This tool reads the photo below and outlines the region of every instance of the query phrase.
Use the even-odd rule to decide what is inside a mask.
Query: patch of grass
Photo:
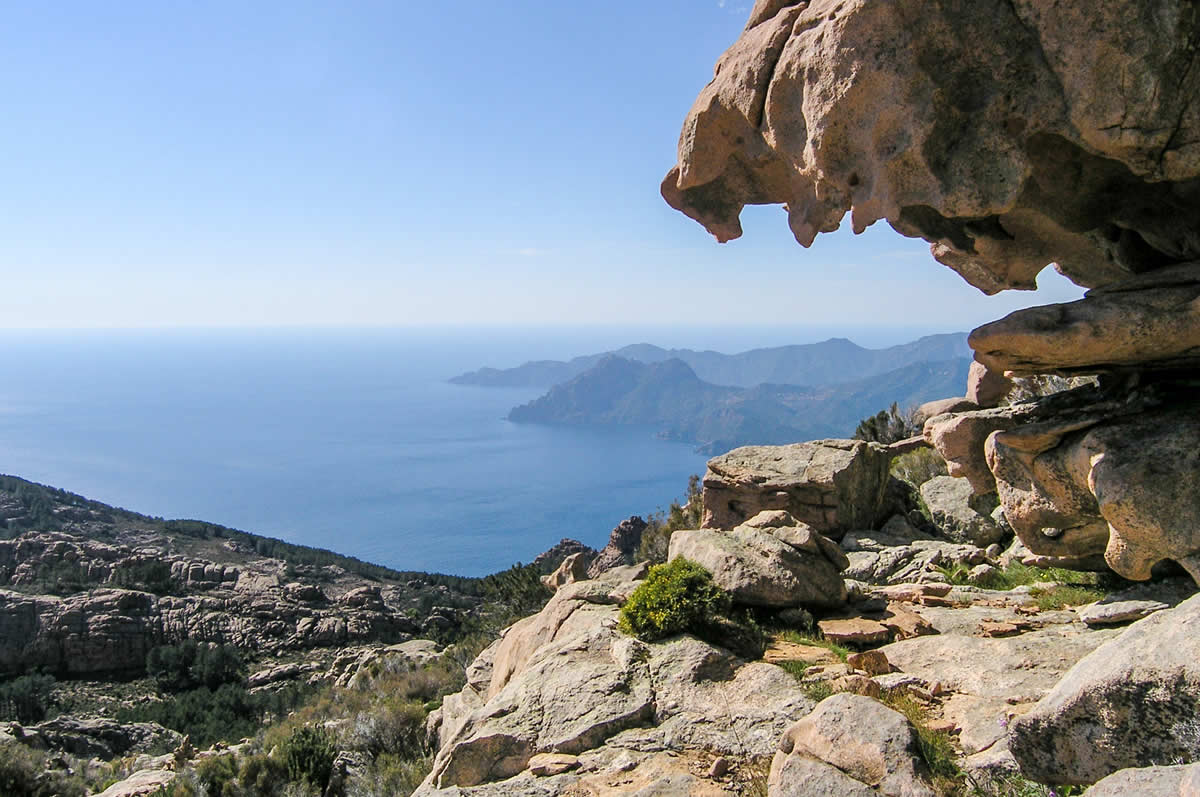
[[[802,632],[791,629],[785,629],[774,634],[778,639],[796,644],[808,645],[822,648],[832,651],[843,663],[851,652],[848,648],[826,639],[817,632]]]
[[[1018,774],[1003,774],[1001,775],[967,775],[959,793],[966,797],[1075,797],[1084,793],[1082,787],[1070,786],[1049,786],[1031,781]]]
[[[1074,585],[1059,585],[1048,589],[1036,589],[1031,593],[1039,609],[1043,611],[1060,609],[1070,606],[1079,606],[1095,602],[1104,597],[1105,593],[1098,589]]]
[[[1106,574],[1057,568],[1040,568],[1012,562],[1009,566],[999,571],[985,584],[977,585],[996,590],[1010,590],[1018,586],[1024,586],[1042,582],[1057,582],[1065,585],[1095,587],[1107,583]],[[960,563],[937,568],[946,578],[948,583],[959,585],[967,585],[970,566]]]
[[[836,690],[826,681],[816,681],[811,683],[802,685],[802,690],[806,697],[818,703],[834,694]]]
[[[780,668],[792,675],[797,681],[801,681],[810,664],[802,661],[785,660],[776,663]]]
[[[948,733],[929,728],[926,708],[902,690],[888,690],[881,695],[881,701],[886,705],[904,715],[917,732],[920,752],[934,779],[935,788],[944,794],[953,794],[957,792],[961,774],[957,761],[957,751]]]

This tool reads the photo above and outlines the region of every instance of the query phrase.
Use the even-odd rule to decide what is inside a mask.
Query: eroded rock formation
[[[1033,554],[1082,560],[1101,554],[1120,575],[1141,580],[1163,559],[1177,560],[1200,582],[1200,422],[1195,392],[1200,382],[1200,47],[1200,8],[1186,0],[1038,3],[1031,0],[991,0],[966,4],[919,0],[873,3],[862,0],[758,0],[739,40],[723,55],[683,126],[678,163],[662,184],[664,198],[724,241],[742,234],[738,217],[745,204],[783,203],[796,240],[807,247],[818,233],[835,230],[848,212],[856,232],[881,219],[903,234],[928,240],[934,257],[986,293],[1036,287],[1035,277],[1048,263],[1090,292],[1080,301],[1022,310],[975,330],[969,339],[979,365],[966,392],[981,409],[947,411],[926,421],[925,436],[979,497],[996,492],[1008,522]],[[1005,375],[1100,375],[1099,387],[1004,407]]]

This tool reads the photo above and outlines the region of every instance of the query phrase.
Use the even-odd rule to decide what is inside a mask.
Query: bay
[[[529,560],[565,536],[602,547],[612,527],[630,514],[646,514],[682,495],[689,475],[703,471],[705,459],[687,445],[657,440],[652,429],[547,427],[515,424],[503,419],[510,408],[536,397],[537,390],[475,388],[445,383],[450,376],[482,366],[509,367],[537,358],[567,358],[636,342],[736,351],[755,346],[820,340],[828,329],[429,328],[379,329],[8,331],[0,335],[0,471],[48,484],[145,514],[200,519],[342,553],[400,569],[479,575]],[[871,346],[910,339],[908,332],[867,330],[857,336]]]

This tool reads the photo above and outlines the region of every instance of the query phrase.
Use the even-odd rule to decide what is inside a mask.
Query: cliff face
[[[784,203],[796,241],[807,247],[818,233],[836,229],[848,211],[856,232],[881,219],[901,233],[930,241],[933,256],[985,293],[1035,287],[1035,276],[1049,263],[1091,292],[1081,301],[1020,311],[974,331],[968,340],[984,373],[1099,375],[1101,384],[1050,400],[936,416],[926,423],[926,437],[977,492],[996,492],[1012,527],[1032,551],[1050,556],[1104,556],[1114,571],[1141,580],[1159,560],[1174,559],[1200,581],[1200,434],[1193,391],[1200,377],[1200,97],[1200,9],[1186,0],[1042,3],[1018,0],[971,3],[759,0],[740,39],[722,57],[684,124],[678,159],[661,187],[666,200],[724,241],[741,235],[738,215],[745,204]]]

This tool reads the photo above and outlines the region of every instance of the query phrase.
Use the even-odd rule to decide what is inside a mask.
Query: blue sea
[[[481,366],[510,367],[532,359],[564,359],[637,342],[735,352],[759,346],[812,342],[840,334],[868,346],[891,345],[937,330],[527,328],[446,328],[434,329],[0,331],[0,470],[153,516],[200,519],[342,553],[400,569],[480,575],[528,561],[565,536],[602,547],[612,527],[630,514],[647,514],[683,494],[689,474],[703,472],[705,458],[686,445],[658,440],[652,429],[542,427],[505,421],[508,410],[542,391],[451,386],[446,379]]]

